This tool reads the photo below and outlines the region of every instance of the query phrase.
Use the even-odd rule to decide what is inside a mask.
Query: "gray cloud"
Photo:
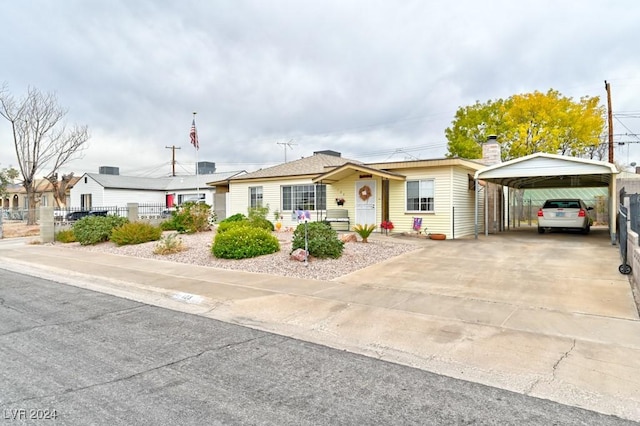
[[[446,151],[444,132],[459,106],[536,90],[555,89],[570,97],[599,96],[604,100],[604,78],[612,83],[615,111],[640,111],[636,95],[640,81],[635,44],[636,23],[640,21],[640,7],[631,2],[567,1],[499,1],[486,5],[471,1],[441,2],[326,1],[320,2],[271,1],[182,1],[75,1],[55,2],[39,0],[28,2],[7,2],[0,18],[0,25],[18,41],[0,45],[3,67],[0,82],[6,82],[13,93],[20,95],[30,86],[57,93],[61,104],[69,108],[68,121],[90,125],[92,137],[84,158],[68,167],[76,172],[95,171],[101,165],[119,166],[122,173],[168,173],[171,152],[165,146],[179,145],[178,161],[191,171],[196,157],[188,138],[192,110],[196,111],[201,147],[197,158],[217,162],[219,170],[253,169],[284,160],[282,142],[293,140],[297,145],[287,153],[289,159],[309,155],[316,150],[335,149],[350,157],[373,161],[407,156],[442,157]],[[7,125],[0,122],[0,168],[16,162]],[[636,144],[620,148],[618,155],[636,162]],[[640,133],[638,119],[626,117],[623,124]]]

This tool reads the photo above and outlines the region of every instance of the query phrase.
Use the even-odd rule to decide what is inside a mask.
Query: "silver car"
[[[543,206],[538,212],[538,233],[542,234],[547,230],[557,229],[568,230],[578,230],[587,235],[590,231],[591,220],[588,212],[594,208],[587,207],[583,201],[579,199],[550,199],[545,202]]]

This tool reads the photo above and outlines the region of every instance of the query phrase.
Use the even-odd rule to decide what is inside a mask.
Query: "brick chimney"
[[[489,135],[487,140],[482,146],[482,161],[486,166],[490,166],[496,164],[501,163],[501,151],[500,146],[497,141],[497,136],[493,135]]]

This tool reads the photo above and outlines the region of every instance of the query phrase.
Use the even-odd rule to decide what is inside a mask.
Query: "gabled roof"
[[[490,166],[476,172],[475,179],[483,180],[514,188],[540,188],[563,187],[586,187],[609,186],[613,175],[619,173],[614,165],[606,162],[545,153],[536,153],[530,155]]]
[[[140,177],[117,175],[113,175],[94,173],[85,173],[85,176],[89,176],[104,188],[115,189],[144,190],[169,191],[177,190],[194,189],[198,187],[203,188],[207,188],[207,182],[213,179],[220,180],[224,179],[244,173],[244,171],[233,171],[228,172],[200,175],[177,176],[153,178],[154,177]]]
[[[226,184],[230,181],[237,182],[241,181],[262,180],[272,180],[286,178],[304,177],[308,176],[312,177],[325,172],[327,167],[333,167],[340,166],[349,162],[355,164],[361,163],[356,160],[351,160],[340,156],[315,153],[314,155],[263,169],[253,172],[218,181],[210,180],[208,185]]]
[[[314,178],[313,183],[317,182],[330,183],[339,181],[354,173],[364,173],[382,177],[386,179],[405,181],[405,176],[400,174],[374,168],[361,164],[355,164],[350,162],[342,165],[343,166],[336,167]]]
[[[443,159],[413,160],[407,161],[360,164],[347,163],[343,165],[332,169],[313,179],[314,182],[321,182],[329,183],[341,180],[354,173],[360,172],[369,174],[392,180],[405,180],[405,176],[398,172],[398,170],[406,169],[430,167],[443,167],[458,166],[463,167],[472,171],[479,170],[485,166],[471,160],[456,158],[445,158]]]
[[[37,193],[42,193],[53,192],[53,187],[50,181],[47,179],[41,178],[43,179],[35,179],[35,189]],[[26,194],[26,190],[22,184],[9,184],[6,188],[7,194]],[[73,187],[80,178],[78,177],[72,177],[68,186],[67,190]]]

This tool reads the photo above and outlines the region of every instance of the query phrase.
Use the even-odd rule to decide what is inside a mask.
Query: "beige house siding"
[[[470,190],[469,174],[473,180],[473,175],[474,171],[460,168],[454,168],[451,172],[451,195],[454,214],[452,227],[453,229],[453,237],[457,238],[474,235],[475,231],[475,192],[472,187]],[[482,202],[484,198],[484,191],[480,191],[479,196],[481,198],[479,206],[479,221],[483,229],[484,224]]]
[[[299,178],[297,179],[257,180],[254,182],[234,182],[229,188],[229,208],[226,214],[231,215],[239,213],[247,215],[249,206],[249,187],[262,187],[263,197],[263,206],[269,206],[269,212],[266,219],[275,222],[274,214],[277,210],[283,216],[282,223],[284,227],[293,227],[297,226],[297,221],[293,219],[291,210],[281,211],[281,187],[285,185],[313,185],[310,178]],[[335,208],[335,196],[330,195],[330,186],[327,186],[327,208]],[[316,211],[311,211],[312,220],[320,220],[320,212]]]
[[[422,230],[427,233],[444,233],[451,239],[451,230],[449,226],[451,214],[450,179],[449,167],[436,167],[427,169],[404,169],[400,172],[406,176],[406,181],[419,180],[434,180],[434,212],[426,212],[406,211],[406,182],[390,181],[390,200],[389,207],[391,220],[394,224],[394,232],[413,232],[413,222],[415,217],[422,217]]]

